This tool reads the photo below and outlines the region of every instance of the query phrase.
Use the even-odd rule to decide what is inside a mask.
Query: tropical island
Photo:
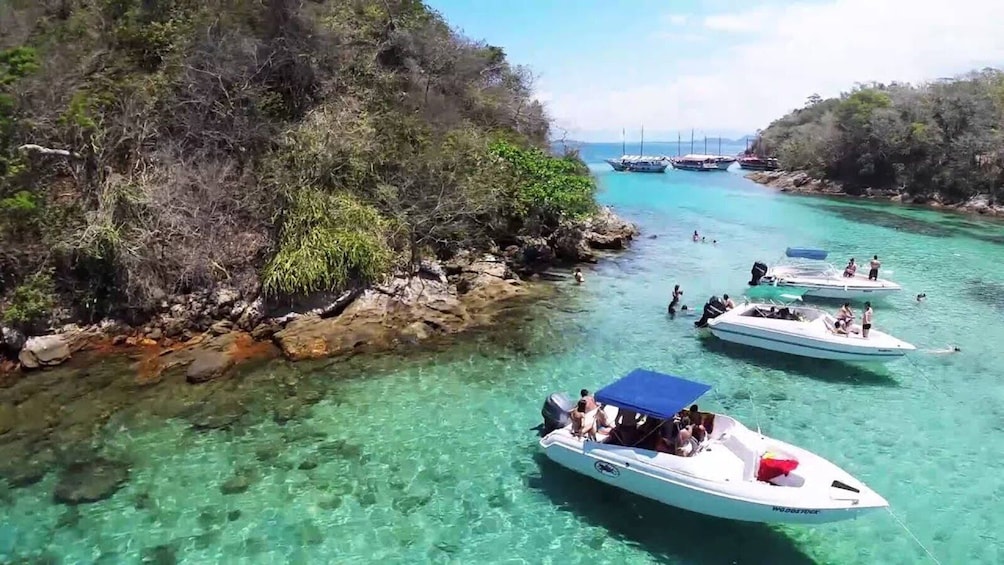
[[[825,99],[813,94],[804,106],[769,124],[754,145],[755,152],[778,157],[783,171],[750,173],[749,178],[787,191],[886,198],[904,202],[948,207],[985,214],[1004,214],[1004,140],[999,125],[1004,122],[1004,72],[987,69],[960,77],[919,85],[895,83],[861,85],[839,97]]]
[[[623,248],[637,230],[596,205],[594,180],[576,154],[553,155],[548,151],[549,121],[541,104],[532,97],[530,71],[508,61],[502,48],[468,39],[454,32],[441,17],[416,0],[333,2],[270,1],[258,3],[103,0],[89,3],[8,3],[0,7],[0,344],[4,369],[49,367],[94,344],[153,349],[164,360],[150,378],[156,381],[163,369],[188,366],[189,382],[201,382],[223,374],[253,341],[299,359],[388,347],[462,329],[490,320],[495,302],[532,293],[521,281],[555,264],[597,260],[594,250]]]

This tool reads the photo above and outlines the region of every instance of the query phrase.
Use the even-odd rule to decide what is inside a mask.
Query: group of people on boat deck
[[[874,255],[872,260],[869,263],[869,268],[868,280],[877,280],[879,269],[881,265],[877,255]],[[845,277],[852,278],[856,276],[857,266],[854,258],[850,258],[848,263],[844,270],[843,275]]]
[[[846,335],[850,333],[857,333],[857,330],[851,326],[855,316],[849,302],[845,302],[835,316],[834,331],[839,334]],[[862,338],[867,338],[872,326],[874,313],[870,301],[865,303],[865,310],[862,317],[861,331],[860,331]]]
[[[685,457],[694,455],[704,446],[713,428],[714,414],[702,413],[695,403],[687,410],[682,410],[672,418],[663,420],[649,416],[641,415],[624,408],[618,408],[615,422],[610,422],[602,406],[598,405],[588,390],[582,389],[577,406],[570,411],[571,431],[574,436],[596,441],[598,432],[607,434],[602,443],[636,447]]]

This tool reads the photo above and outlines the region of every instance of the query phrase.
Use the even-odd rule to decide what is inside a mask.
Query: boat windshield
[[[776,274],[783,274],[788,276],[817,277],[830,278],[843,274],[833,264],[816,261],[787,259],[786,258],[779,261],[772,271]]]

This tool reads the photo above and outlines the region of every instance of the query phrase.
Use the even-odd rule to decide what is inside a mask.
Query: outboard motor
[[[751,270],[751,279],[748,284],[751,286],[757,286],[768,271],[768,267],[765,263],[757,261],[754,264]]]
[[[574,406],[573,402],[565,393],[552,393],[544,402],[541,412],[544,421],[543,428],[543,434],[545,435],[556,429],[562,428],[570,423],[570,418],[569,413]]]
[[[725,303],[717,296],[712,296],[704,306],[702,318],[695,322],[695,326],[699,328],[707,327],[708,323],[708,320],[715,318],[726,311]]]

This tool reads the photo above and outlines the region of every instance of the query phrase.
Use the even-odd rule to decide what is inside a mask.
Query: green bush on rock
[[[353,282],[369,282],[374,280],[388,268],[392,255],[385,238],[386,223],[375,209],[348,195],[330,195],[315,189],[303,189],[294,194],[283,217],[278,250],[264,270],[262,282],[266,291],[275,294],[294,294],[341,289]]]
[[[43,325],[48,318],[55,304],[55,293],[54,284],[51,274],[47,272],[41,272],[28,277],[22,284],[16,287],[9,298],[0,318],[5,323],[23,329],[29,329]]]

